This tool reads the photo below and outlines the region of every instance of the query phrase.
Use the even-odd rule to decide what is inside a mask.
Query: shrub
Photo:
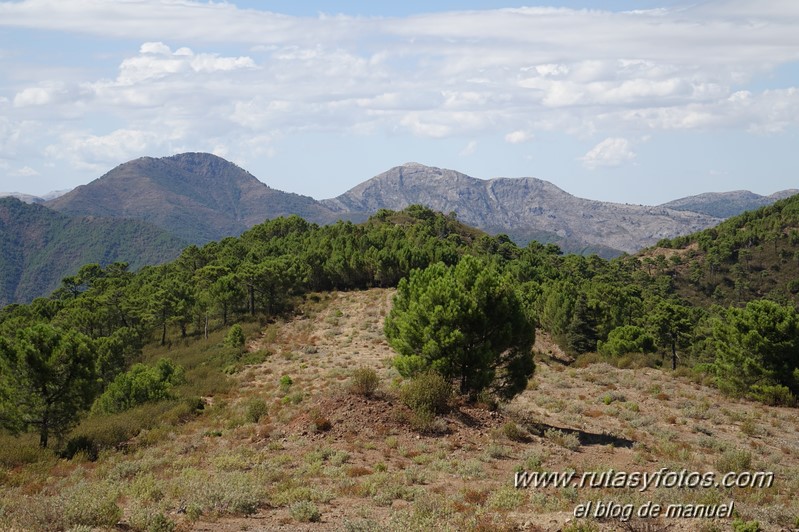
[[[260,398],[253,398],[247,403],[246,410],[246,420],[252,423],[256,423],[267,414],[268,410],[266,402]]]
[[[105,483],[97,484],[90,484],[82,482],[66,490],[63,494],[64,500],[64,519],[71,525],[104,526],[115,526],[122,515],[122,511],[116,503],[118,492]]]
[[[752,521],[746,522],[739,518],[738,518],[733,521],[732,526],[734,532],[761,532],[762,529],[758,521]]]
[[[769,385],[755,384],[750,387],[748,396],[753,399],[771,406],[796,406],[797,402],[797,398],[788,387],[780,385]]]
[[[293,381],[291,377],[287,375],[283,375],[280,379],[279,384],[280,384],[280,388],[283,393],[288,393],[293,383]]]
[[[577,435],[573,433],[567,433],[560,430],[559,429],[549,428],[544,433],[545,438],[560,446],[570,450],[575,451],[579,448],[581,444]]]
[[[518,426],[515,422],[510,421],[504,424],[501,429],[502,434],[508,439],[512,441],[521,442],[526,440],[527,438],[525,431]]]
[[[599,352],[604,355],[617,357],[629,353],[652,353],[655,349],[655,341],[654,337],[641,327],[630,325],[614,328],[609,334],[606,342],[599,342]]]
[[[171,388],[175,385],[185,382],[183,368],[166,359],[160,359],[155,367],[137,363],[128,371],[117,376],[102,395],[96,400],[92,408],[92,413],[117,413],[145,403],[171,398]]]
[[[234,348],[238,350],[242,350],[246,342],[245,336],[241,326],[238,324],[234,324],[229,330],[226,336],[224,341],[224,345]]]
[[[290,507],[290,514],[293,519],[300,522],[319,522],[321,519],[321,514],[316,505],[310,501],[301,501],[294,504]]]
[[[447,411],[452,394],[452,387],[442,376],[434,372],[428,372],[417,375],[403,386],[400,392],[400,398],[402,402],[416,413],[442,413]]]
[[[309,416],[311,425],[310,427],[312,431],[316,433],[325,432],[332,428],[332,424],[328,418],[322,415],[318,409],[314,408],[309,412]]]
[[[715,465],[718,471],[722,473],[733,472],[739,472],[748,470],[751,465],[751,453],[745,450],[740,449],[736,449],[724,452],[722,456],[718,458]]]
[[[69,439],[65,447],[59,454],[63,458],[68,459],[72,459],[76,454],[81,453],[85,455],[89,461],[97,461],[99,450],[97,444],[90,438],[84,435],[80,435]]]
[[[371,368],[358,368],[353,373],[349,388],[351,393],[362,396],[369,397],[375,392],[379,384],[379,379],[375,370]]]

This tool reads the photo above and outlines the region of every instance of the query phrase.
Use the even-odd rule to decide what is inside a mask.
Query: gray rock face
[[[558,243],[569,251],[593,251],[606,256],[617,255],[623,252],[633,253],[662,239],[695,232],[720,223],[721,218],[699,213],[658,207],[620,204],[582,199],[569,194],[548,182],[533,178],[499,178],[487,180],[477,179],[455,171],[424,166],[416,163],[409,163],[392,169],[357,186],[341,196],[322,202],[330,209],[339,212],[373,212],[381,208],[401,209],[411,204],[421,204],[445,213],[454,211],[460,221],[494,233],[506,233],[520,243],[535,239]]]

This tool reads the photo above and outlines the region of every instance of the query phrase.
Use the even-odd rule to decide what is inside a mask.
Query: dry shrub
[[[371,368],[360,367],[354,371],[350,382],[349,389],[351,393],[367,397],[371,397],[377,389],[379,385],[379,378],[375,370]]]

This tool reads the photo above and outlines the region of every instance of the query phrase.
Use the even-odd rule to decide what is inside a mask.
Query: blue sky
[[[762,194],[799,186],[799,134],[799,3],[793,0],[625,1],[497,2],[493,1],[401,2],[205,2],[186,0],[0,0],[0,191],[40,194],[88,183],[122,162],[141,156],[165,156],[186,151],[211,151],[238,164],[272,187],[320,198],[332,197],[389,168],[409,161],[458,170],[478,178],[531,176],[545,179],[577,196],[617,202],[656,204],[701,192],[746,189]]]

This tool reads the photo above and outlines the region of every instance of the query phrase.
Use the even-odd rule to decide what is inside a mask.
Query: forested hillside
[[[57,288],[63,275],[77,273],[80,267],[91,262],[106,265],[122,260],[128,261],[132,270],[148,264],[157,264],[175,258],[185,246],[185,242],[146,222],[97,218],[72,218],[38,205],[28,205],[14,198],[0,198],[0,305],[16,302],[28,302]]]
[[[176,261],[131,273],[125,264],[83,266],[76,276],[67,277],[49,299],[39,298],[29,305],[6,307],[0,317],[7,364],[24,373],[26,362],[18,356],[40,335],[66,336],[89,351],[87,362],[99,380],[93,393],[88,390],[85,406],[137,357],[138,349],[152,340],[164,345],[175,338],[208,333],[209,329],[224,327],[246,315],[272,316],[290,309],[296,296],[313,291],[362,289],[374,286],[395,286],[414,269],[423,269],[435,263],[455,266],[464,255],[473,255],[514,283],[531,322],[550,334],[571,355],[597,351],[610,357],[659,351],[670,358],[672,367],[695,366],[728,392],[774,403],[794,403],[799,385],[796,301],[788,282],[771,281],[772,273],[796,268],[796,221],[798,197],[732,220],[720,227],[674,243],[689,247],[693,241],[703,254],[682,267],[682,255],[674,253],[671,259],[627,256],[608,262],[596,256],[562,255],[557,246],[533,243],[521,249],[503,235],[491,237],[423,207],[413,206],[401,212],[381,211],[363,224],[341,223],[320,227],[294,216],[261,223],[239,237],[186,248]],[[716,298],[694,299],[680,295],[680,269],[693,272],[699,292]],[[742,303],[763,290],[768,287],[769,300],[757,300],[744,307],[708,307],[710,301]],[[752,328],[759,327],[759,350],[746,351]],[[741,376],[734,371],[743,358],[749,359],[750,374]],[[5,385],[13,397],[23,390],[8,378]],[[748,290],[737,289],[747,278],[760,281]],[[6,414],[6,419],[27,419],[24,413]],[[745,280],[725,281],[733,270]],[[46,400],[40,408],[52,407]]]
[[[395,381],[388,395],[372,396],[380,381],[375,371],[353,369],[352,393],[364,397],[360,423],[374,423],[373,399],[379,410],[395,409],[393,397],[405,408],[379,421],[429,435],[447,433],[454,422],[467,425],[486,415],[472,405],[494,409],[529,389],[537,367],[554,357],[579,369],[601,361],[622,368],[652,367],[715,388],[732,397],[792,407],[799,392],[799,317],[794,296],[765,279],[795,266],[797,200],[793,198],[730,221],[714,232],[704,232],[639,256],[625,256],[609,261],[595,256],[563,255],[557,245],[532,243],[521,249],[505,235],[491,236],[424,207],[414,205],[400,212],[382,210],[362,224],[343,222],[321,227],[294,216],[261,223],[239,236],[185,249],[175,261],[133,272],[123,263],[84,265],[48,297],[0,310],[0,438],[31,440],[67,459],[97,460],[99,455],[160,442],[178,426],[206,416],[226,418],[224,398],[234,384],[229,376],[257,367],[278,389],[275,405],[253,395],[226,427],[239,427],[239,418],[256,423],[269,412],[273,420],[304,424],[297,441],[309,441],[332,429],[330,419],[318,407],[295,411],[307,394],[294,390],[293,372],[311,372],[310,383],[328,382],[339,374],[319,374],[318,338],[307,331],[313,317],[301,314],[329,299],[331,292],[398,286],[390,312],[372,310],[370,320],[384,323],[383,334],[368,333],[375,341],[335,353],[342,365],[370,346],[391,344],[398,354],[390,361]],[[62,528],[77,525],[114,526],[122,515],[117,491],[109,491],[100,500],[74,502],[92,506],[91,514],[24,513],[16,506],[6,507],[7,523]],[[583,440],[520,414],[494,432],[519,443],[536,434],[573,451]],[[263,490],[254,492],[254,502],[221,503],[219,497],[235,496],[236,486],[228,486],[192,511],[192,521],[204,515],[250,514],[265,502]],[[758,291],[729,293],[723,280],[740,261],[743,250],[757,250],[745,271],[770,287],[762,298]],[[280,479],[267,480],[276,505],[291,508],[293,520],[313,520],[314,496],[282,496]],[[128,516],[137,531],[151,529],[156,521],[174,523],[162,512]],[[356,333],[345,339],[337,325],[344,314],[335,310],[324,321],[333,327],[324,335],[348,347]],[[52,455],[5,452],[0,465],[11,468]],[[356,402],[321,396],[318,403],[349,416]],[[582,436],[587,441],[608,441],[630,446],[642,435],[634,431],[629,439],[596,434]],[[601,398],[606,407],[626,400],[614,384]],[[565,358],[550,344],[533,354],[530,348],[538,334],[553,339]],[[258,345],[289,344],[304,354],[300,364],[293,350],[274,352]],[[682,271],[697,271],[698,280],[716,287],[686,285]],[[205,429],[200,438],[221,437],[220,429]],[[291,319],[293,332],[283,331],[276,323]],[[448,421],[442,418],[455,403],[460,405]],[[192,480],[185,479],[173,489],[185,490]],[[23,495],[13,486],[7,490],[18,500]],[[67,504],[47,497],[48,505]],[[670,396],[655,390],[660,401]]]
[[[647,268],[671,277],[678,293],[697,304],[705,307],[715,304],[743,304],[749,301],[764,298],[795,306],[799,305],[799,214],[799,194],[730,219],[715,227],[695,234],[659,242],[657,247],[642,253],[643,261]]]

